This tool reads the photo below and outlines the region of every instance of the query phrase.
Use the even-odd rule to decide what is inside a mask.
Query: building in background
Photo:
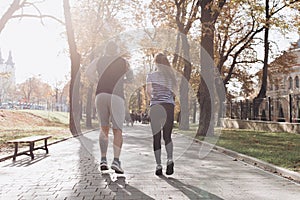
[[[3,59],[1,49],[0,52],[0,103],[6,103],[13,100],[11,98],[13,92],[15,91],[16,82],[15,73],[15,63],[13,62],[12,53],[13,52],[9,51],[9,55],[6,61]]]
[[[264,106],[267,111],[267,104],[270,104],[269,109],[271,109],[272,119],[277,121],[294,122],[298,122],[300,119],[300,38],[294,47],[291,51],[287,52],[295,57],[295,62],[290,68],[290,73],[282,73],[274,74],[273,77],[274,80],[269,80],[268,83],[267,97],[271,98],[268,103]]]
[[[259,109],[257,117],[254,114],[254,106],[256,102],[250,99],[242,100],[235,102],[230,102],[227,106],[226,112],[226,116],[232,119],[251,120],[257,120],[268,121],[300,123],[300,38],[298,42],[294,43],[289,51],[285,52],[280,56],[275,59],[269,66],[268,82],[267,86],[266,97],[259,104]]]

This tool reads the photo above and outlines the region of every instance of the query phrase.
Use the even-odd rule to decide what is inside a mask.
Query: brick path
[[[126,173],[126,178],[113,179],[110,174],[102,174],[98,171],[99,159],[98,132],[96,131],[49,146],[49,153],[46,157],[43,151],[35,151],[36,158],[32,162],[28,156],[18,156],[16,162],[9,160],[0,163],[0,199],[6,200],[21,199],[76,199],[156,199],[210,199],[219,200],[223,199],[234,200],[247,199],[280,200],[300,200],[300,185],[232,158],[223,154],[206,148],[179,134],[174,134],[175,173],[171,176],[158,177],[154,175],[155,164],[152,149],[152,140],[149,125],[136,125],[132,127],[125,127],[123,151],[121,156],[122,166]],[[112,154],[112,147],[110,143],[108,159],[111,164]],[[163,147],[163,163],[165,164],[165,155]]]

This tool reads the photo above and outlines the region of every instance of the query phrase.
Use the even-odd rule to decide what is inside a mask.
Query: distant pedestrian
[[[123,142],[122,131],[123,127],[123,123],[125,120],[125,113],[124,88],[124,83],[126,80],[129,81],[133,78],[128,62],[123,58],[119,56],[119,49],[118,45],[114,42],[108,42],[105,51],[105,55],[99,58],[94,68],[95,68],[98,75],[98,82],[96,92],[96,97],[95,101],[98,118],[100,122],[100,133],[99,140],[101,155],[100,170],[108,170],[107,158],[106,158],[108,146],[108,136],[110,128],[110,121],[112,124],[112,128],[114,137],[113,142],[114,159],[110,167],[117,173],[124,173],[124,171],[121,167],[121,163],[119,159],[121,152]],[[90,73],[94,70],[90,70],[89,69]]]
[[[176,79],[169,62],[167,58],[164,54],[161,53],[155,56],[155,62],[157,70],[155,72],[148,74],[146,82],[147,82],[147,93],[150,98],[150,122],[153,135],[153,146],[156,163],[157,164],[155,172],[156,175],[162,175],[161,154],[161,132],[163,133],[163,137],[167,154],[167,165],[166,174],[170,175],[174,173],[173,148],[173,144],[171,136],[174,122],[174,116],[175,96],[174,92],[176,87]]]
[[[132,111],[130,114],[131,124],[133,127],[133,125],[135,121],[135,113]]]

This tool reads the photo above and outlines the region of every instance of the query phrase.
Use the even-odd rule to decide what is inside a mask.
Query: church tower
[[[5,63],[4,61],[1,50],[0,51],[0,103],[2,102],[13,101],[11,94],[14,91],[16,83],[15,76],[15,63],[13,62],[12,53],[10,50],[9,53],[7,61]]]
[[[2,57],[2,53],[0,48],[0,66],[3,64],[4,60]]]
[[[9,55],[7,60],[5,64],[6,64],[6,70],[8,74],[9,72],[10,85],[11,83],[14,87],[16,83],[15,78],[15,63],[13,62],[12,53],[13,52],[9,51]]]

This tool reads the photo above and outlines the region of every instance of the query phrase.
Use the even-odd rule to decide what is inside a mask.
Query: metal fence
[[[249,100],[230,102],[225,103],[226,109],[225,117],[233,119],[252,120],[270,121],[285,122],[296,123],[300,123],[300,94],[291,94],[286,96],[270,97],[264,98],[260,104],[257,101]],[[254,106],[259,104],[258,113],[254,113]]]

